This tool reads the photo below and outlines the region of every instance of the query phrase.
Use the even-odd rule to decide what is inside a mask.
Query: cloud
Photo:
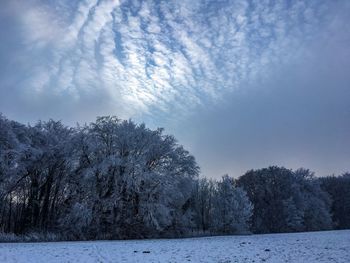
[[[269,76],[275,66],[291,63],[304,54],[310,41],[314,39],[320,31],[327,29],[326,25],[335,19],[335,15],[327,11],[332,4],[326,1],[280,1],[273,3],[266,1],[179,1],[118,1],[111,0],[87,1],[67,1],[44,3],[40,1],[16,1],[10,4],[12,12],[18,19],[21,29],[21,37],[26,48],[30,72],[21,78],[20,85],[25,91],[22,95],[22,101],[30,106],[33,102],[39,107],[40,101],[50,97],[59,103],[52,105],[52,111],[64,111],[68,104],[71,111],[84,111],[91,107],[91,103],[104,103],[93,107],[99,109],[94,115],[111,112],[125,118],[142,115],[163,116],[170,118],[179,118],[199,106],[218,103],[234,90],[242,88],[242,83]]]

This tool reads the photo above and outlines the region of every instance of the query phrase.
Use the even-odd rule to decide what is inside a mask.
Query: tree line
[[[33,125],[24,125],[0,115],[0,233],[22,235],[30,233],[55,233],[58,238],[72,240],[115,239],[165,237],[246,233],[270,233],[350,228],[350,174],[318,178],[307,169],[290,170],[282,167],[272,167],[249,171],[236,179],[225,175],[219,180],[212,180],[200,177],[200,171],[194,157],[178,143],[174,137],[164,134],[163,129],[151,130],[143,124],[137,124],[130,120],[121,120],[113,116],[100,117],[88,125],[68,127],[58,121],[50,120],[46,122],[40,121]]]

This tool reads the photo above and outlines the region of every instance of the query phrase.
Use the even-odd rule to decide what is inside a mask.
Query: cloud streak
[[[302,56],[306,46],[334,17],[328,12],[330,3],[326,1],[278,1],[274,3],[267,1],[150,1],[96,0],[94,1],[62,1],[50,4],[39,1],[33,1],[24,6],[19,1],[9,4],[21,26],[21,34],[24,45],[30,52],[31,57],[28,76],[22,78],[20,85],[25,91],[23,99],[29,106],[32,102],[31,98],[36,97],[35,103],[49,99],[58,101],[56,107],[79,107],[81,112],[92,107],[98,110],[96,114],[108,112],[117,114],[125,118],[144,114],[158,116],[178,117],[203,104],[216,104],[234,90],[241,88],[241,83],[268,76],[274,66],[293,62],[298,56]],[[37,54],[42,55],[40,60],[34,59]]]

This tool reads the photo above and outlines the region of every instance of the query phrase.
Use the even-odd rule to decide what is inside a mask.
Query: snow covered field
[[[71,242],[35,243],[0,243],[0,262],[85,262],[201,262],[279,262],[350,262],[350,230],[342,231],[312,232],[306,233],[278,234],[240,236],[227,236],[181,239],[122,241]]]

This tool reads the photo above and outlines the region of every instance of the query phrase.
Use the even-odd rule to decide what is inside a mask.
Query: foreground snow
[[[307,233],[279,234],[213,237],[182,239],[122,241],[71,242],[37,243],[6,243],[0,244],[0,262],[108,262],[223,262],[309,262],[350,262],[350,230],[342,231],[312,232]]]

